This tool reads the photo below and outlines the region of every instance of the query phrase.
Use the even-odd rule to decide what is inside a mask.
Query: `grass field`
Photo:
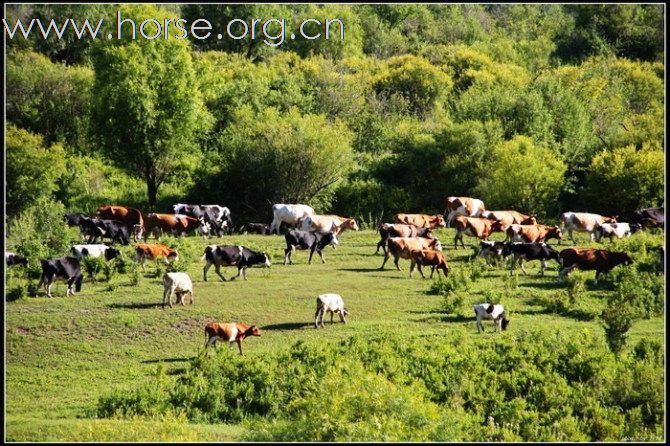
[[[484,342],[492,336],[507,336],[528,329],[569,332],[589,331],[603,336],[603,329],[595,316],[605,306],[606,289],[592,286],[593,272],[588,273],[587,292],[578,304],[580,310],[569,317],[544,312],[538,301],[564,287],[556,283],[557,265],[553,261],[544,277],[537,276],[539,261],[527,264],[528,277],[519,272],[517,289],[508,281],[509,271],[502,268],[487,268],[468,292],[463,308],[454,314],[440,312],[442,297],[428,294],[431,279],[408,278],[409,261],[401,260],[402,271],[396,271],[390,259],[384,271],[378,271],[383,256],[373,254],[379,235],[372,231],[345,232],[337,249],[325,249],[326,264],[321,264],[316,254],[312,265],[307,265],[308,251],[296,251],[293,265],[282,266],[284,239],[278,236],[240,235],[208,240],[193,237],[180,241],[180,252],[195,286],[195,305],[161,309],[162,279],[154,276],[155,265],[150,263],[138,286],[131,286],[128,274],[117,274],[110,283],[85,281],[81,293],[66,299],[63,281],[54,286],[52,299],[46,298],[41,290],[38,298],[27,297],[6,304],[5,320],[6,352],[6,439],[12,441],[238,441],[246,428],[242,425],[193,425],[179,419],[95,419],[95,410],[99,397],[117,389],[131,389],[151,379],[158,366],[166,367],[171,374],[179,374],[204,345],[204,325],[211,321],[237,321],[260,325],[264,336],[245,340],[245,356],[262,355],[286,349],[297,340],[344,339],[354,334],[369,335],[384,329],[412,337],[421,334],[447,338],[458,334],[474,338],[474,342]],[[248,281],[222,282],[211,268],[207,282],[203,282],[201,255],[206,245],[211,244],[241,244],[269,252],[274,265],[268,269],[253,268],[248,271]],[[315,296],[327,292],[341,293],[350,312],[348,325],[337,324],[315,331],[313,324]],[[485,333],[478,335],[470,305],[485,301],[487,297],[496,296],[510,313],[511,323],[507,332],[493,334],[490,322]],[[664,321],[659,317],[637,321],[630,332],[630,344],[644,337],[664,342]],[[453,273],[467,261],[473,250],[453,250],[453,228],[435,231],[445,247],[446,257]],[[236,274],[236,268],[224,268],[226,278]],[[587,246],[585,235],[580,237],[580,246]]]

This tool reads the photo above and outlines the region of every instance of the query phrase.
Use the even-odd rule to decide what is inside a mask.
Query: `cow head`
[[[535,225],[537,224],[537,220],[535,215],[533,214],[532,213],[529,217],[521,221],[520,224],[525,225]]]
[[[444,216],[442,215],[436,214],[431,221],[431,223],[437,227],[446,227],[446,224]]]
[[[617,216],[613,216],[611,217],[607,216],[603,216],[603,222],[606,223],[617,223],[618,214]]]
[[[633,262],[632,258],[625,252],[618,252],[612,254],[616,254],[616,258],[617,264],[621,264],[628,265],[632,264]]]
[[[121,255],[121,252],[117,249],[110,247],[108,247],[105,251],[104,255],[106,260],[108,261],[118,257]]]
[[[642,229],[642,225],[638,223],[634,223],[636,224],[631,224],[629,225],[631,230],[631,234],[632,234]]]
[[[347,307],[343,307],[341,313],[344,317],[345,316],[349,315],[349,313],[347,309],[345,308]]]
[[[357,231],[359,230],[359,228],[354,218],[347,218],[343,223],[343,227],[345,227],[352,230]]]
[[[145,228],[141,225],[140,224],[137,224],[133,225],[132,230],[133,236],[135,240],[140,240],[142,237],[144,233]]]
[[[502,330],[506,330],[510,322],[510,319],[503,317],[502,321],[501,322],[501,328]]]
[[[545,241],[549,239],[554,238],[558,240],[562,240],[562,232],[559,226],[555,226],[548,229],[547,234],[545,238]]]
[[[179,256],[177,252],[177,251],[172,250],[167,256],[167,259],[171,261],[175,262],[179,261]]]
[[[326,233],[323,237],[320,244],[324,247],[328,245],[332,245],[334,249],[339,243],[339,242],[335,233],[331,231],[331,232]]]
[[[491,233],[496,232],[504,232],[507,228],[502,220],[496,219],[490,223],[490,231]],[[491,221],[490,218],[489,221]]]
[[[247,329],[246,334],[248,336],[261,336],[261,332],[259,328],[255,325],[253,325]]]
[[[444,251],[440,242],[437,238],[433,238],[431,242],[430,242],[428,246],[434,250],[439,252]]]
[[[431,229],[429,228],[424,228],[423,232],[420,233],[423,235],[418,235],[428,239],[435,239],[435,237]]]

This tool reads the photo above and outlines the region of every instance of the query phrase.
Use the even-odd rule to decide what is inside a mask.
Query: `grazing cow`
[[[121,221],[84,217],[86,216],[80,218],[79,224],[82,235],[88,237],[87,244],[96,243],[100,237],[101,241],[105,237],[110,239],[112,244],[118,242],[123,245],[128,245],[131,230],[127,224]]]
[[[184,295],[188,293],[190,300],[190,304],[194,304],[193,284],[188,274],[181,272],[169,272],[164,274],[163,278],[164,290],[162,307],[164,308],[167,300],[168,305],[172,308],[172,294],[175,294],[177,299],[175,303],[180,303],[184,306]]]
[[[308,215],[301,221],[300,225],[302,231],[333,232],[339,236],[345,229],[350,229],[358,232],[359,228],[356,222],[353,218],[347,218],[334,215]]]
[[[505,249],[505,243],[498,241],[480,241],[480,248],[477,254],[478,258],[480,256],[484,258],[488,266],[492,266],[492,260],[496,260],[496,264],[507,256],[507,252]]]
[[[118,257],[122,254],[119,250],[103,244],[81,244],[79,245],[73,245],[71,248],[72,255],[77,258],[80,259],[87,256],[95,258],[104,256],[105,260],[109,261]]]
[[[10,266],[21,265],[25,267],[28,267],[28,262],[27,258],[24,257],[16,254],[12,252],[5,252],[5,262],[7,266]]]
[[[606,250],[582,248],[569,248],[560,252],[559,256],[561,260],[562,269],[559,274],[558,278],[559,282],[563,280],[567,274],[576,268],[583,270],[596,270],[595,283],[596,285],[598,278],[601,273],[610,271],[616,266],[621,264],[630,265],[633,261],[626,252],[611,252]]]
[[[231,346],[233,342],[237,342],[240,354],[243,355],[241,342],[247,337],[252,336],[261,336],[261,330],[255,325],[249,325],[235,322],[229,323],[217,323],[213,322],[207,324],[205,328],[206,339],[205,350],[208,346],[212,345],[216,346],[218,340],[227,341]]]
[[[561,215],[561,230],[565,231],[567,229],[569,236],[573,243],[576,243],[573,236],[573,231],[584,232],[588,232],[590,236],[590,240],[593,241],[595,236],[596,226],[605,223],[617,223],[616,217],[612,217],[602,216],[598,214],[590,213],[584,213],[566,212]]]
[[[456,197],[450,196],[445,199],[447,210],[445,213],[446,223],[447,227],[449,227],[451,222],[456,216],[477,217],[482,215],[480,214],[486,210],[484,204],[481,200],[468,197]]]
[[[438,239],[429,239],[418,237],[389,237],[387,240],[387,250],[382,264],[379,269],[382,271],[391,254],[394,256],[394,263],[398,271],[402,271],[398,263],[400,258],[411,260],[411,250],[417,250],[430,249],[442,252],[442,246]]]
[[[394,216],[394,222],[402,224],[413,225],[422,228],[426,228],[435,229],[441,227],[446,227],[443,215],[436,214],[438,215],[416,214],[403,214],[401,213]]]
[[[188,224],[187,218],[192,218],[190,217],[183,217],[172,214],[150,213],[145,216],[143,230],[145,242],[152,233],[157,240],[164,232],[175,235],[180,235],[185,229]],[[195,221],[199,224],[198,220]]]
[[[523,225],[513,224],[508,227],[506,231],[507,240],[514,242],[539,243],[544,242],[550,239],[555,239],[562,240],[562,234],[561,230],[558,226],[532,225]]]
[[[663,227],[664,225],[664,210],[663,206],[658,208],[647,208],[636,210],[631,218],[631,222],[639,224],[644,228]]]
[[[262,223],[249,223],[244,225],[242,229],[246,234],[246,232],[258,234],[269,235],[270,233],[270,225]]]
[[[85,214],[81,213],[75,213],[69,212],[64,214],[64,220],[70,228],[71,227],[78,226],[79,224],[80,218],[86,216]]]
[[[273,216],[273,220],[270,227],[270,233],[276,232],[278,235],[281,224],[285,223],[292,226],[296,225],[307,217],[316,214],[313,208],[309,206],[301,204],[275,204],[272,206]]]
[[[81,290],[83,276],[80,270],[80,264],[78,258],[67,256],[55,259],[41,261],[42,275],[38,287],[44,285],[48,297],[52,297],[51,292],[51,287],[56,279],[62,279],[66,281],[68,286],[66,296],[73,295]],[[74,284],[75,290],[71,289]]]
[[[387,239],[390,237],[421,237],[431,239],[435,238],[430,228],[420,228],[413,225],[384,223],[378,228],[381,238],[377,245],[377,249],[375,253],[376,255],[381,247],[384,253],[386,255],[386,249]]]
[[[534,215],[527,215],[511,210],[505,211],[484,211],[481,213],[481,217],[496,221],[500,221],[502,231],[505,231],[511,224],[530,225],[538,224]]]
[[[171,261],[178,261],[178,252],[164,245],[154,244],[138,243],[135,248],[136,252],[136,261],[140,262],[145,273],[146,271],[145,260],[157,260],[162,257],[167,265]]]
[[[318,253],[323,263],[326,263],[322,253],[323,249],[329,245],[335,246],[339,243],[336,235],[332,232],[312,232],[296,230],[290,230],[285,236],[286,244],[284,266],[288,262],[292,264],[291,256],[296,249],[310,249],[308,264],[311,264],[312,258],[315,251]]]
[[[620,222],[616,223],[605,223],[596,226],[595,235],[596,241],[600,242],[603,237],[607,237],[611,242],[614,237],[620,239],[624,237],[628,237],[642,228],[641,224],[632,224]]]
[[[225,277],[220,273],[220,266],[237,266],[238,270],[238,274],[230,279],[233,280],[241,275],[247,280],[246,269],[255,265],[260,265],[264,267],[270,267],[271,263],[267,254],[261,252],[253,251],[243,246],[231,245],[208,245],[201,260],[207,260],[203,270],[203,275],[204,281],[207,281],[206,273],[213,264],[216,272],[223,281],[226,281]]]
[[[454,240],[455,249],[457,249],[457,243],[460,239],[463,248],[465,248],[463,240],[463,234],[478,238],[479,239],[488,240],[488,238],[496,229],[500,230],[500,222],[481,217],[475,218],[460,215],[456,217],[455,222],[456,234]]]
[[[349,314],[340,295],[331,293],[319,295],[316,299],[315,326],[318,330],[320,324],[322,328],[326,328],[323,321],[325,312],[330,313],[331,319],[331,325],[333,322],[333,317],[336,312],[338,314],[342,322],[346,324],[346,320],[345,316]]]
[[[177,229],[177,234],[187,234],[195,232],[206,238],[212,231],[212,223],[205,221],[204,217],[196,218],[181,214],[174,214],[178,222]],[[227,228],[227,222],[224,220],[218,228],[225,231]]]
[[[138,241],[141,237],[141,229],[144,224],[142,213],[138,209],[129,207],[108,205],[104,205],[97,208],[96,215],[102,219],[115,220],[122,222],[127,226],[135,229],[133,231],[134,241]]]
[[[494,326],[494,331],[499,331],[506,330],[510,321],[506,316],[503,305],[499,304],[482,303],[480,304],[475,304],[473,307],[476,317],[476,321],[478,332],[480,333],[485,330],[481,320],[493,320]]]
[[[547,261],[553,259],[558,262],[559,256],[558,252],[545,243],[508,243],[506,246],[506,251],[513,255],[513,258],[510,269],[510,276],[518,263],[525,275],[527,273],[523,265],[523,261],[541,260],[541,268],[538,274],[543,275],[547,265]]]
[[[213,231],[217,233],[218,236],[222,236],[225,230],[232,231],[233,224],[229,208],[218,205],[198,205],[182,204],[180,203],[173,206],[174,214],[183,214],[196,219],[203,219],[205,223],[209,223]]]
[[[432,279],[434,273],[438,269],[438,277],[441,269],[446,279],[449,269],[444,256],[441,252],[430,249],[414,250],[410,251],[411,262],[410,269],[410,279],[415,266],[415,264],[422,278],[426,279],[421,268],[423,266],[431,266],[431,271],[430,278]]]

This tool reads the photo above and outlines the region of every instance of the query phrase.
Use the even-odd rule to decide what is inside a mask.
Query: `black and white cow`
[[[335,246],[339,243],[335,234],[331,232],[318,232],[295,230],[290,230],[285,236],[286,244],[284,265],[288,262],[292,265],[291,254],[297,249],[310,249],[308,264],[310,264],[315,251],[318,253],[323,263],[325,263],[323,256],[322,250],[329,245]]]
[[[62,279],[66,281],[68,286],[66,295],[75,294],[75,290],[79,292],[81,289],[83,278],[80,268],[80,263],[77,258],[68,256],[55,259],[41,261],[42,275],[38,287],[44,285],[48,297],[52,297],[51,292],[51,287],[56,279]],[[72,290],[73,284],[76,289]]]
[[[271,263],[268,255],[264,253],[251,250],[243,246],[233,245],[210,245],[206,247],[202,260],[207,260],[203,270],[203,275],[204,281],[207,281],[207,272],[213,264],[216,272],[223,281],[226,281],[225,277],[220,273],[220,266],[237,266],[238,270],[238,274],[230,279],[233,280],[241,275],[247,280],[246,269],[255,265],[260,265],[264,267],[270,267]]]
[[[112,247],[102,244],[84,244],[82,245],[72,245],[71,250],[73,256],[79,259],[83,257],[88,256],[95,258],[103,256],[107,262],[122,255],[120,251]]]
[[[247,223],[242,227],[243,232],[256,233],[254,234],[270,235],[270,225],[262,223]]]
[[[86,217],[81,217],[79,224],[82,235],[88,236],[87,244],[95,243],[106,237],[110,239],[112,243],[117,242],[123,245],[129,244],[130,235],[133,230],[124,223],[120,221]]]
[[[212,231],[216,233],[220,236],[228,230],[229,234],[232,232],[233,224],[229,208],[218,205],[195,205],[178,203],[174,205],[173,204],[174,214],[183,214],[198,219],[203,218],[204,222],[210,223]],[[226,223],[225,227],[223,224],[224,220]]]
[[[541,268],[538,274],[543,275],[547,265],[547,260],[553,259],[559,262],[559,253],[550,246],[545,243],[527,243],[514,242],[510,243],[506,243],[505,250],[503,255],[512,254],[513,258],[510,269],[510,276],[518,263],[524,274],[528,274],[522,264],[523,261],[540,260],[541,262]]]
[[[492,261],[498,263],[503,260],[509,255],[509,251],[505,249],[506,243],[499,241],[480,241],[480,245],[479,250],[477,253],[477,257],[484,257],[487,265],[492,266]]]
[[[28,260],[24,257],[16,254],[12,252],[5,252],[5,262],[7,266],[10,266],[21,265],[25,267],[28,267]]]

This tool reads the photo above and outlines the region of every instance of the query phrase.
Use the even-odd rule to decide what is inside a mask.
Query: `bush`
[[[614,297],[609,300],[608,305],[603,311],[601,315],[602,322],[605,332],[607,343],[610,349],[614,354],[619,355],[625,346],[628,332],[634,323],[637,312],[625,300]]]
[[[81,264],[82,268],[87,274],[91,278],[96,282],[96,274],[102,270],[107,266],[104,257],[94,257],[86,256],[81,259]]]
[[[441,310],[446,313],[451,314],[457,314],[462,309],[464,302],[464,298],[462,293],[456,293],[452,292],[444,296],[442,302]]]
[[[23,285],[18,285],[11,288],[7,287],[6,290],[5,298],[7,302],[12,302],[21,299],[25,296],[26,290]]]
[[[130,282],[131,286],[137,286],[140,282],[142,275],[140,268],[138,263],[134,262],[132,262],[129,269],[130,278]]]

